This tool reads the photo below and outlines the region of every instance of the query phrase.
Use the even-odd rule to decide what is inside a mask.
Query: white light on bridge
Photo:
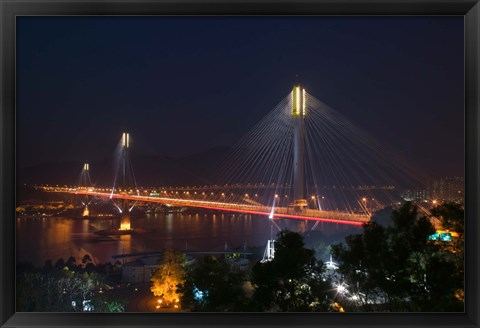
[[[302,89],[302,96],[303,106],[302,115],[305,115],[305,108],[306,104],[305,97],[305,89]]]
[[[298,112],[300,108],[300,87],[297,87],[296,89],[296,93],[297,97],[296,98],[296,102],[297,114],[299,114],[299,112]]]

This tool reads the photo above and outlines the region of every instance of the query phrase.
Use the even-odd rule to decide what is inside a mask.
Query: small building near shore
[[[250,260],[243,258],[236,258],[238,259],[233,259],[227,260],[227,264],[228,262],[230,264],[230,268],[232,272],[245,272],[249,269],[250,265]]]
[[[126,283],[137,284],[150,282],[150,279],[153,274],[159,267],[160,256],[146,256],[127,263],[122,266],[122,281]],[[186,264],[188,265],[192,264],[195,260],[191,256],[187,256],[187,260]]]
[[[147,257],[141,258],[131,262],[126,263],[122,267],[122,281],[128,283],[136,284],[149,282],[151,277],[153,273],[159,266],[159,256],[153,256],[151,257]]]

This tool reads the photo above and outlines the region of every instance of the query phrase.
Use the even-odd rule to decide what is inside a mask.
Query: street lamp
[[[342,283],[340,284],[335,287],[337,291],[338,294],[344,295],[348,293],[347,288],[345,287],[349,287],[344,283]]]
[[[366,197],[363,197],[362,200],[364,203],[365,210],[368,214],[367,199]]]

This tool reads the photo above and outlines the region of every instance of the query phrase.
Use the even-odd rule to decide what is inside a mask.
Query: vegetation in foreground
[[[417,207],[408,202],[392,212],[389,226],[373,221],[363,227],[363,232],[346,237],[345,242],[336,244],[331,247],[334,258],[338,263],[338,268],[329,267],[315,257],[315,251],[305,247],[303,236],[291,231],[280,231],[275,242],[275,258],[267,262],[258,261],[246,271],[235,270],[229,259],[206,256],[193,263],[188,263],[185,254],[168,249],[163,255],[158,269],[153,273],[151,290],[154,296],[163,300],[166,306],[179,308],[183,311],[206,312],[441,312],[456,312],[464,310],[464,210],[461,204],[449,203],[442,204],[432,210],[432,214],[439,220],[444,229],[456,232],[458,236],[447,242],[428,238],[435,232],[429,218],[419,215]],[[54,265],[48,260],[42,268],[35,268],[32,264],[22,263],[17,264],[17,311],[56,312],[125,312],[126,301],[112,298],[107,291],[106,277],[119,269],[111,264],[95,265],[87,255],[82,259],[82,263],[77,265],[73,257],[67,261],[59,260]]]
[[[37,268],[30,263],[17,263],[16,300],[16,311],[21,312],[125,312],[126,301],[110,297],[108,292],[109,286],[106,282],[106,276],[119,269],[109,263],[95,266],[87,254],[82,260],[81,264],[76,264],[75,258],[71,257],[65,263],[63,259],[58,260],[54,266],[49,259],[43,267]]]
[[[463,311],[464,303],[463,257],[464,253],[464,211],[461,205],[453,203],[445,203],[433,209],[432,214],[440,220],[443,228],[459,233],[451,242],[428,239],[435,231],[428,217],[418,215],[416,206],[408,202],[392,212],[391,225],[387,226],[374,222],[364,225],[362,233],[348,236],[345,242],[336,244],[331,247],[334,258],[339,262],[339,267],[334,270],[315,258],[315,252],[305,247],[303,237],[295,232],[283,231],[278,234],[275,244],[275,258],[268,262],[257,262],[246,272],[235,272],[228,260],[209,256],[203,258],[193,265],[186,265],[184,255],[168,251],[161,264],[161,268],[152,278],[152,289],[157,297],[167,297],[172,293],[184,311],[219,312],[245,311],[314,312],[346,311],[353,312],[452,312]],[[165,272],[179,272],[177,280],[165,279]],[[165,295],[159,290],[166,290]],[[172,282],[178,283],[174,288]],[[166,269],[171,265],[171,270]]]

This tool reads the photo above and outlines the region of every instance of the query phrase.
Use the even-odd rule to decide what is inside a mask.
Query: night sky
[[[413,17],[60,17],[17,17],[17,160],[19,167],[59,161],[96,161],[111,156],[123,130],[130,130],[136,155],[159,155],[182,156],[203,151],[216,146],[231,146],[289,93],[297,75],[308,92],[341,113],[375,137],[391,145],[431,174],[439,176],[463,175],[464,157],[464,51],[464,17]]]

